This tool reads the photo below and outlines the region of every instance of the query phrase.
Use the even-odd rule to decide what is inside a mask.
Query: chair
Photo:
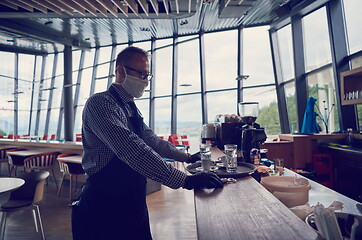
[[[15,148],[10,147],[8,148],[4,148],[0,149],[0,174],[1,172],[1,165],[2,163],[6,163],[8,166],[8,171],[10,176],[10,166],[8,161],[7,152],[8,150],[17,149]]]
[[[178,141],[178,136],[175,134],[173,134],[169,136],[168,141],[174,145],[180,145],[181,144],[179,140]]]
[[[14,139],[20,139],[20,135],[14,135]]]
[[[10,168],[9,173],[9,175],[10,177],[14,169],[15,171],[15,177],[17,174],[17,168],[19,167],[23,167],[25,172],[24,161],[24,157],[22,156],[11,155],[7,154],[9,167]],[[6,153],[16,151],[28,150],[27,149],[15,148],[16,149],[11,149],[6,151]]]
[[[52,134],[50,140],[56,140],[56,134]]]
[[[76,141],[82,141],[82,134],[76,134]]]
[[[43,153],[34,155],[25,159],[24,160],[24,165],[26,169],[28,169],[36,171],[41,170],[46,170],[51,171],[57,189],[58,189],[58,185],[56,179],[53,168],[54,164],[55,161],[59,153],[57,152],[50,152],[48,153]]]
[[[11,192],[9,200],[0,206],[0,209],[2,213],[1,226],[1,239],[4,239],[5,233],[6,222],[7,218],[11,213],[28,208],[32,209],[36,232],[39,232],[38,227],[39,225],[41,231],[42,239],[45,239],[43,227],[38,204],[43,198],[44,186],[45,179],[49,176],[49,172],[45,171],[40,171],[36,172],[25,173],[20,177],[25,181],[24,185],[17,189]]]
[[[44,134],[42,140],[48,140],[48,134]]]
[[[181,135],[181,139],[182,145],[185,145],[186,147],[186,151],[187,153],[190,147],[190,143],[188,139],[187,135]]]
[[[81,165],[82,164],[68,162],[57,159],[59,164],[60,170],[60,171],[63,175],[59,187],[57,195],[58,197],[60,194],[61,190],[64,179],[66,175],[69,175],[70,188],[70,192],[69,196],[71,201],[73,198],[73,193],[75,192],[77,183],[77,177],[78,175],[82,175],[85,173]],[[79,154],[74,154],[68,153],[70,154],[62,154],[58,155],[58,158],[77,155]],[[75,176],[75,185],[73,182],[73,176]],[[74,192],[73,189],[73,184],[74,188]]]
[[[14,135],[13,134],[9,134],[8,137],[8,139],[14,139]]]

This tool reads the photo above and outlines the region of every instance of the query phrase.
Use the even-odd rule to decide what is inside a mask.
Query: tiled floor
[[[151,194],[147,196],[150,218],[152,235],[155,240],[170,240],[175,239],[179,240],[186,239],[190,240],[197,239],[193,192],[183,189],[173,190],[163,186],[162,190]],[[61,196],[57,197],[55,184],[49,180],[49,184],[45,186],[44,199],[39,205],[43,223],[46,239],[55,240],[61,240],[72,239],[71,230],[71,222],[70,218],[71,210],[68,206],[68,194],[69,186],[65,185],[63,187]],[[8,219],[5,234],[5,239],[10,240],[26,240],[41,239],[40,234],[36,233],[31,211],[28,210],[14,213]],[[9,194],[0,194],[0,204],[8,199]],[[3,173],[1,176],[6,176],[5,169],[2,167]]]

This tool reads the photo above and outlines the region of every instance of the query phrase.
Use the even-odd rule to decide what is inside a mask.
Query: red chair
[[[0,137],[1,138],[3,139],[4,137],[2,134]]]
[[[44,170],[51,171],[57,189],[58,189],[58,185],[56,179],[53,168],[55,160],[59,154],[59,152],[51,152],[47,153],[44,153],[35,155],[24,159],[24,165],[26,169],[34,170],[35,171]]]
[[[181,139],[182,145],[185,145],[186,147],[186,151],[188,151],[190,147],[190,143],[188,139],[187,135],[181,135]]]
[[[20,135],[14,135],[14,139],[20,139]]]
[[[13,134],[9,134],[8,137],[8,139],[14,139],[14,135]]]
[[[52,134],[50,140],[56,140],[56,134]]]
[[[175,134],[173,134],[169,136],[168,141],[174,145],[181,145],[180,141],[178,140],[178,136]]]
[[[44,134],[42,140],[48,140],[48,134]]]
[[[29,137],[29,135],[25,134],[24,133],[23,137]]]
[[[70,192],[69,194],[70,200],[73,200],[73,194],[75,191],[77,187],[77,177],[78,175],[82,175],[85,173],[81,165],[77,163],[73,163],[57,159],[58,163],[59,163],[60,171],[63,175],[61,181],[58,191],[57,196],[61,195],[60,194],[63,182],[66,175],[69,175],[70,188]],[[56,158],[79,155],[77,154],[67,153],[69,154],[61,154]],[[75,184],[73,184],[73,176],[75,176]]]
[[[82,134],[76,134],[76,141],[82,141]]]

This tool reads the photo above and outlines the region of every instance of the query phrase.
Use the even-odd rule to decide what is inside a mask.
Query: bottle
[[[348,128],[347,131],[347,144],[350,146],[352,146],[353,142],[353,135],[352,130],[353,132],[352,128]]]

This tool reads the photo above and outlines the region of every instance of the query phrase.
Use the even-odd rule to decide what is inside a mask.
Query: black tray
[[[241,162],[243,163],[238,163],[237,170],[235,173],[229,173],[227,172],[225,167],[222,167],[218,166],[218,169],[212,171],[220,177],[225,177],[229,178],[230,177],[235,178],[239,178],[251,175],[252,174],[256,171],[257,167],[255,165],[247,163]],[[200,170],[196,169],[201,167],[201,163],[199,160],[198,162],[191,164],[186,167],[187,171],[193,174],[194,174],[201,171]]]

